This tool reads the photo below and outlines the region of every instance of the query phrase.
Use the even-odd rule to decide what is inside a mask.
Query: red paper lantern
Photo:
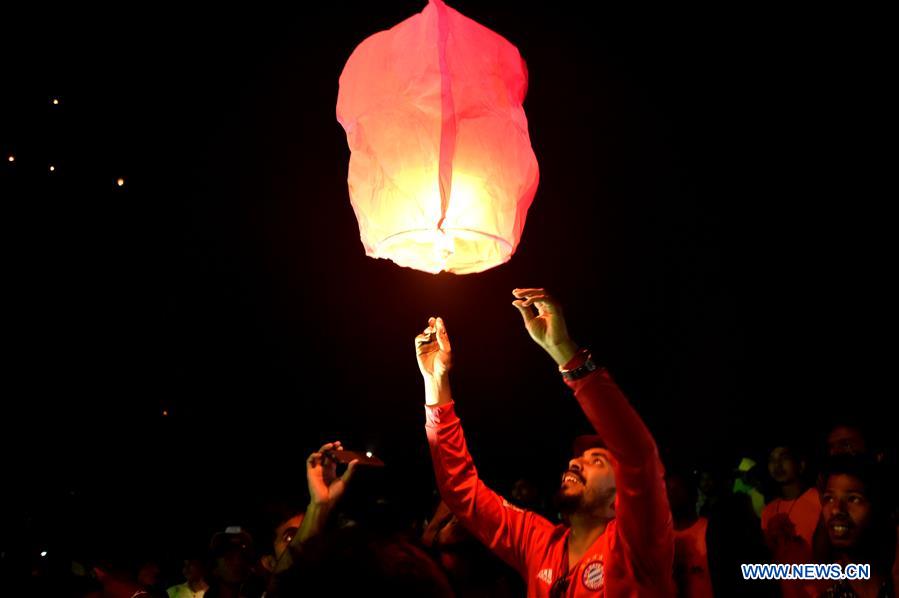
[[[446,6],[441,0],[431,0],[423,11],[389,29],[366,38],[351,55],[340,77],[336,116],[346,132],[351,154],[348,175],[349,192],[367,256],[389,259],[400,265],[434,273],[445,271],[461,274],[479,272],[508,261],[517,247],[538,183],[538,165],[531,146],[522,103],[527,91],[527,68],[516,47],[501,36]]]

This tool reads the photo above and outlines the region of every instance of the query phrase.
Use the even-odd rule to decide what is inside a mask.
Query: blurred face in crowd
[[[666,488],[672,515],[679,518],[689,518],[696,515],[696,498],[690,486],[689,482],[680,475],[670,475],[666,480]]]
[[[184,561],[182,573],[186,580],[193,583],[199,582],[204,579],[204,568],[202,562],[196,559],[188,559]]]
[[[304,514],[300,513],[283,522],[276,528],[273,543],[274,555],[276,558],[286,551],[290,543],[297,533],[304,517]]]
[[[859,455],[866,452],[866,444],[861,432],[859,429],[849,426],[837,426],[829,434],[827,440],[828,455]]]
[[[613,507],[616,487],[614,472],[612,465],[614,459],[609,451],[603,448],[592,448],[585,451],[581,456],[571,460],[567,471],[563,473],[560,487],[556,495],[556,502],[561,512],[567,514],[594,512],[601,509]]]
[[[787,447],[776,447],[769,455],[768,469],[771,476],[774,481],[780,484],[787,484],[797,481],[802,471],[803,465],[800,460],[796,458],[791,449]]]
[[[155,587],[158,583],[161,571],[159,565],[154,562],[147,562],[142,565],[138,571],[137,580],[140,585],[147,587]]]
[[[304,513],[300,513],[282,522],[275,528],[272,547],[272,554],[263,555],[261,561],[262,566],[270,572],[274,571],[279,557],[287,550],[290,543],[298,532],[304,517]]]
[[[822,515],[831,546],[838,549],[850,549],[857,546],[861,537],[871,525],[873,511],[863,482],[854,476],[845,474],[833,474],[828,477],[822,497]]]
[[[215,566],[214,573],[215,577],[228,584],[239,584],[244,582],[249,578],[251,573],[252,563],[248,553],[240,547],[235,546],[227,549],[219,556],[215,560]]]
[[[714,494],[717,489],[717,483],[713,473],[706,471],[701,471],[698,487],[699,491],[707,495]]]
[[[527,505],[533,504],[537,501],[538,495],[536,487],[526,479],[518,479],[514,485],[511,494],[511,498],[520,504]]]

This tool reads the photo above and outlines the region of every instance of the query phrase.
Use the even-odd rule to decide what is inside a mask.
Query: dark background
[[[817,448],[826,420],[846,415],[886,420],[893,388],[877,382],[891,362],[880,346],[891,341],[887,267],[890,194],[873,183],[885,165],[887,71],[875,15],[776,12],[750,7],[628,9],[586,4],[457,1],[450,5],[510,39],[527,59],[531,79],[525,107],[542,178],[518,251],[509,263],[479,275],[428,275],[364,257],[346,187],[348,145],[334,114],[339,73],[353,48],[366,37],[420,11],[425,2],[338,2],[299,8],[191,8],[146,4],[139,7],[4,15],[0,124],[4,260],[3,534],[4,550],[100,547],[177,552],[229,523],[246,523],[270,495],[303,497],[305,455],[324,441],[339,437],[347,447],[375,451],[389,466],[358,486],[391,493],[407,509],[431,509],[433,483],[423,430],[422,390],[411,341],[431,314],[445,317],[455,346],[454,392],[481,475],[500,491],[524,475],[551,489],[567,457],[570,439],[587,426],[549,359],[527,338],[509,292],[513,287],[546,286],[564,303],[572,336],[607,364],[651,428],[666,458],[729,465],[787,438]]]

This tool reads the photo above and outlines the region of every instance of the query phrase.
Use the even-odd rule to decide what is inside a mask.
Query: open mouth
[[[567,472],[562,475],[562,485],[569,484],[577,484],[584,485],[585,481],[578,475],[570,471]]]
[[[843,520],[836,520],[838,521],[833,521],[828,525],[833,535],[838,538],[847,536],[851,532],[852,526],[851,522]]]

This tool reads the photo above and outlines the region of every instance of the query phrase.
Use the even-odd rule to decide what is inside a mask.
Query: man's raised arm
[[[615,459],[616,500],[616,517],[618,530],[627,544],[635,564],[646,571],[663,574],[669,571],[673,557],[673,526],[664,483],[664,472],[654,439],[639,416],[605,369],[597,367],[586,350],[579,349],[570,337],[560,306],[543,288],[513,289],[513,304],[521,313],[527,330],[532,339],[554,359],[568,385],[573,391],[584,413]]]
[[[424,378],[426,406],[426,431],[438,487],[442,498],[450,509],[469,531],[504,560],[524,575],[527,569],[526,556],[535,536],[552,532],[553,525],[538,515],[513,506],[486,486],[479,478],[466,444],[460,421],[455,412],[449,386],[448,374],[451,364],[451,344],[442,318],[430,318],[428,327],[415,340],[415,344],[419,367]]]

